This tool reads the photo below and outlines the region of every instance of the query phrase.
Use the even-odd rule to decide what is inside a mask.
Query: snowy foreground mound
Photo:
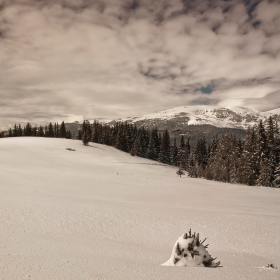
[[[46,138],[17,137],[0,139],[0,280],[53,280],[154,279],[166,280],[188,279],[211,280],[279,280],[280,252],[280,190],[261,187],[251,187],[177,176],[175,168],[141,158],[133,157],[111,147],[91,143],[88,147],[83,146],[80,141]],[[174,240],[190,227],[210,240],[211,255],[216,256],[223,266],[217,270],[198,267],[173,267],[159,265],[169,258]],[[278,269],[263,269],[273,262]],[[190,251],[196,260],[197,256],[193,247]],[[75,149],[70,151],[65,148]]]
[[[165,266],[183,266],[196,267],[194,266],[210,267],[214,268],[219,266],[220,262],[215,263],[213,258],[211,256],[207,251],[208,243],[205,247],[203,244],[206,239],[201,242],[199,238],[199,234],[192,234],[190,229],[189,233],[190,234],[186,233],[179,237],[174,246],[172,252],[170,259],[162,265]]]

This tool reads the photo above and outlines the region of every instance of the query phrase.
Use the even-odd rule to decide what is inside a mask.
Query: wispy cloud
[[[268,110],[279,106],[278,97],[275,93],[280,87],[280,3],[276,1],[252,1],[160,0],[52,0],[0,0],[0,127],[12,125],[16,122],[27,122],[41,123],[51,120],[71,120],[85,118],[91,119],[101,117],[115,118],[146,113],[181,105],[196,104],[209,104],[254,106],[261,110]],[[207,95],[202,89],[212,89]]]

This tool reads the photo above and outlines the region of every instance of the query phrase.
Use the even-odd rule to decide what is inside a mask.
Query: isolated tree
[[[181,170],[180,169],[175,173],[181,177],[183,175],[185,175],[185,173]]]

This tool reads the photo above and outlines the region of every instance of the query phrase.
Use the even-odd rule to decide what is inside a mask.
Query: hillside
[[[0,139],[0,167],[1,171],[0,182],[0,234],[1,238],[0,271],[0,279],[7,280],[38,279],[42,280],[57,279],[78,280],[89,279],[186,279],[216,280],[239,279],[274,280],[279,279],[279,270],[265,269],[264,266],[271,262],[280,267],[279,237],[280,225],[280,193],[278,189],[228,184],[186,177],[180,178],[175,175],[176,169],[147,159],[132,157],[128,154],[107,146],[92,143],[87,147],[82,145],[80,141],[59,139],[28,137]],[[207,236],[209,245],[209,253],[218,258],[223,267],[214,269],[181,267],[165,267],[159,266],[169,259],[175,240],[190,228],[200,234],[202,239]],[[65,148],[72,148],[76,151],[69,151]]]

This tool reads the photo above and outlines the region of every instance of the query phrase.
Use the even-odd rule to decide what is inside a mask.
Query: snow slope
[[[78,141],[73,140],[23,137],[0,139],[0,249],[0,279],[6,280],[27,279],[53,280],[58,279],[198,279],[202,280],[231,279],[280,279],[279,269],[271,270],[260,268],[271,262],[280,267],[280,191],[276,189],[226,184],[200,179],[180,178],[175,175],[176,169],[148,160],[134,157],[110,147],[91,143],[90,147],[85,147]],[[223,267],[214,269],[191,267],[164,267],[159,265],[169,259],[175,240],[190,228],[199,233],[201,238],[207,237],[209,245],[208,252],[220,261]],[[77,151],[67,151],[68,147]]]

